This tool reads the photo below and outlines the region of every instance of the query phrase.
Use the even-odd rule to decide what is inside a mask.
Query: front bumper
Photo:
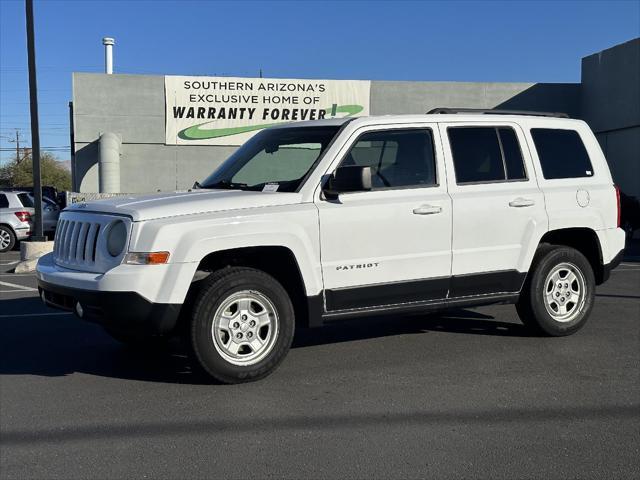
[[[161,335],[170,333],[176,327],[181,305],[177,304],[169,304],[153,303],[134,292],[106,291],[93,291],[66,287],[49,283],[38,278],[38,290],[43,301],[48,306],[67,311],[72,311],[81,318],[93,322],[98,323],[107,328],[122,332],[144,335]]]
[[[82,318],[121,332],[156,335],[166,334],[174,329],[197,265],[187,263],[145,266],[135,265],[119,265],[105,273],[98,273],[72,270],[55,264],[53,254],[49,253],[39,259],[36,269],[36,274],[41,297],[45,303],[55,308],[74,312]],[[79,303],[82,314],[76,309]]]
[[[168,303],[183,304],[197,267],[197,263],[178,263],[159,265],[133,265],[121,264],[103,273],[75,270],[57,265],[54,260],[54,253],[49,253],[39,258],[36,271],[37,278],[49,284],[75,289],[102,292],[135,292],[151,303]]]

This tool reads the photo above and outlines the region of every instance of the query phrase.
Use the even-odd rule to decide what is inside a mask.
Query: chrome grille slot
[[[60,258],[63,254],[64,244],[65,235],[69,225],[69,221],[65,219],[61,229],[58,231],[56,236],[57,238],[56,256]]]
[[[90,225],[89,223],[82,223],[79,231],[77,245],[75,253],[75,257],[76,261],[81,261],[81,262],[85,260],[85,249],[86,245],[87,235]]]
[[[97,246],[98,236],[100,232],[101,228],[101,227],[98,223],[97,227],[93,245],[92,256],[92,261],[94,261],[95,263],[96,258]]]
[[[75,255],[77,247],[79,232],[81,226],[81,222],[73,222],[73,227],[71,231],[70,241],[68,250],[67,255],[67,259],[71,261],[75,261]]]
[[[93,262],[95,261],[95,252],[98,230],[99,232],[99,224],[91,223],[87,231],[84,248],[83,256],[83,260]]]
[[[64,227],[67,221],[65,220],[59,220],[55,233],[54,242],[54,256],[57,258],[59,254],[59,250],[61,242],[61,236],[64,229]]]
[[[68,257],[69,245],[71,235],[75,222],[70,221],[67,226],[64,233],[62,246],[62,250],[61,259],[65,261]]]

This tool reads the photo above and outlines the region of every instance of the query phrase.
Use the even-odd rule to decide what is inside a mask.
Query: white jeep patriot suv
[[[436,109],[431,114],[348,118],[286,124],[260,131],[192,191],[76,203],[62,212],[52,253],[41,258],[37,267],[39,290],[46,305],[74,311],[81,318],[99,323],[119,341],[144,342],[184,332],[199,364],[218,381],[232,383],[260,379],[274,370],[287,354],[296,326],[313,327],[356,316],[424,311],[513,302],[523,323],[542,334],[557,336],[572,334],[584,325],[593,307],[595,286],[604,282],[621,258],[626,234],[619,227],[619,204],[608,166],[594,135],[584,122],[554,114]]]

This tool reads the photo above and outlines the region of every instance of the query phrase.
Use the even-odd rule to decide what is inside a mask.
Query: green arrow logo
[[[178,138],[185,140],[199,140],[217,138],[235,135],[263,129],[276,125],[289,122],[270,123],[257,125],[211,129],[202,129],[201,127],[211,122],[205,122],[203,123],[191,126],[182,130],[178,134]],[[344,114],[343,117],[349,117],[359,113],[365,108],[360,105],[341,105],[333,104],[332,107],[324,109],[326,115],[325,118],[330,118],[335,117],[339,114]]]

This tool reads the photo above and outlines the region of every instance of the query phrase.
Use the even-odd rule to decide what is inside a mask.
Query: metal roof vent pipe
[[[105,48],[105,74],[113,74],[113,46],[115,42],[114,38],[109,37],[105,37],[101,40]]]
[[[122,140],[119,134],[109,132],[100,134],[99,143],[99,193],[120,193],[120,161]]]

